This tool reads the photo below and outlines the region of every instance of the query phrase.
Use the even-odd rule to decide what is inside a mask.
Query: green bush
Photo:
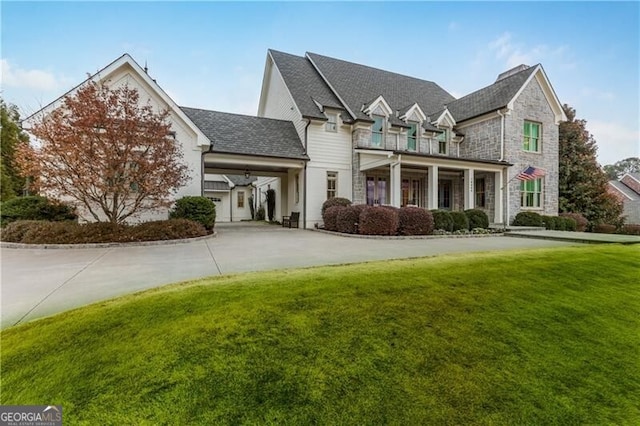
[[[399,218],[398,209],[387,208],[379,206],[368,206],[362,210],[359,220],[359,233],[365,235],[396,235],[399,227]]]
[[[452,232],[454,224],[453,219],[449,211],[443,210],[432,210],[431,212],[433,217],[434,223],[434,229],[438,230],[442,230]]]
[[[579,232],[583,232],[587,231],[588,221],[582,214],[578,213],[561,213],[560,216],[563,217],[568,218],[572,218],[576,223],[576,225],[575,230]]]
[[[15,197],[1,204],[0,210],[0,221],[3,226],[15,221],[22,220],[66,221],[77,220],[77,216],[74,208],[64,203],[48,199],[42,196]]]
[[[571,217],[557,217],[558,220],[563,222],[564,224],[562,230],[571,231],[576,231],[577,229],[577,223],[575,219]]]
[[[265,207],[261,206],[257,209],[256,216],[256,220],[260,221],[264,221],[266,217]]]
[[[552,216],[543,215],[542,217],[541,215],[543,226],[548,230],[559,230],[558,227],[560,225],[560,221],[556,221],[556,217]],[[564,223],[561,224],[564,226]]]
[[[519,212],[516,216],[512,224],[514,226],[530,226],[543,227],[543,220],[541,215],[535,212]]]
[[[192,220],[201,224],[209,231],[212,231],[215,225],[216,213],[215,205],[213,201],[203,196],[186,196],[177,200],[174,208],[169,215],[170,219],[185,219]]]
[[[469,222],[468,218],[464,212],[457,211],[450,212],[453,222],[453,231],[462,230],[469,230]]]
[[[400,209],[398,216],[399,220],[399,226],[398,233],[401,235],[428,235],[433,233],[434,221],[431,212],[425,209],[416,207],[404,207]]]
[[[487,214],[483,210],[477,209],[469,209],[464,211],[464,212],[468,219],[469,223],[469,230],[480,228],[486,229],[489,228],[489,220]]]

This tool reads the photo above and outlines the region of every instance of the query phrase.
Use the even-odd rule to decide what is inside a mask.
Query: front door
[[[380,205],[387,204],[387,178],[385,177],[367,176],[367,205]]]
[[[438,209],[451,210],[452,202],[452,180],[440,180],[438,186]]]

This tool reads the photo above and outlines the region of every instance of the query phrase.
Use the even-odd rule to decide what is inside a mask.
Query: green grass
[[[609,245],[452,256],[217,277],[168,287],[99,304],[2,331],[2,404],[63,404],[65,424],[505,424],[640,424],[640,247]]]

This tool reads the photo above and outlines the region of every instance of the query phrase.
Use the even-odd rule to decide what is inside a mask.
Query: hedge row
[[[179,239],[203,236],[209,234],[201,223],[185,219],[170,219],[170,220],[147,222],[136,225],[125,225],[100,222],[81,224],[70,221],[61,222],[39,221],[16,221],[9,224],[3,229],[0,235],[2,241],[32,244],[71,244],[150,241]]]
[[[515,226],[527,226],[544,227],[548,230],[573,231],[577,231],[577,225],[578,221],[575,219],[580,219],[581,215],[577,214],[558,216],[544,216],[534,212],[521,212],[516,215],[512,224]]]
[[[10,223],[20,220],[64,221],[77,220],[77,216],[75,210],[72,206],[41,196],[27,196],[13,198],[1,204],[0,209],[0,222],[1,226],[5,226]]]
[[[454,232],[460,230],[472,230],[480,228],[485,229],[489,227],[489,222],[488,217],[484,211],[477,209],[468,209],[463,212],[442,210],[432,210],[435,224],[434,227],[437,229],[450,232]]]

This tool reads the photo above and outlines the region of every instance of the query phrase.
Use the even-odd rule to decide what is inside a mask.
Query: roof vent
[[[498,75],[496,82],[504,79],[515,74],[530,68],[528,65],[522,64],[521,64]]]

